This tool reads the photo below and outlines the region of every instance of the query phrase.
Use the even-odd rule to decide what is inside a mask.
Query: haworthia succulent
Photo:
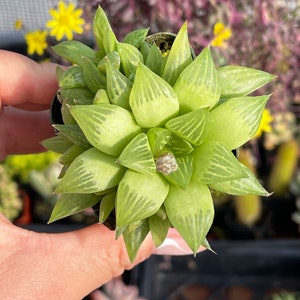
[[[269,96],[248,96],[255,90],[273,80],[274,76],[262,71],[240,66],[227,66],[216,68],[209,47],[204,48],[199,55],[195,56],[188,39],[188,21],[183,24],[177,35],[161,33],[146,36],[149,29],[139,29],[127,34],[122,41],[118,41],[103,9],[98,7],[93,24],[94,35],[98,48],[95,50],[81,43],[72,41],[63,42],[52,49],[75,65],[67,69],[57,68],[57,76],[60,88],[57,98],[61,104],[62,124],[54,124],[58,136],[46,140],[43,145],[61,154],[59,161],[63,164],[56,191],[60,195],[50,219],[54,221],[91,206],[99,208],[99,222],[116,231],[116,238],[123,236],[129,258],[132,262],[149,231],[157,247],[167,238],[169,227],[175,227],[193,253],[197,253],[200,245],[210,249],[206,236],[212,224],[214,216],[214,206],[210,190],[236,195],[253,194],[265,196],[269,195],[250,170],[239,162],[233,151],[251,139],[258,129]]]

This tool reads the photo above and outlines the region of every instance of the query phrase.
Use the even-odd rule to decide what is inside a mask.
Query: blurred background
[[[113,282],[88,297],[95,299],[138,299],[139,295],[145,299],[197,300],[206,299],[264,299],[273,293],[300,291],[300,179],[299,156],[300,80],[300,0],[294,0],[218,0],[176,0],[170,1],[148,0],[65,1],[45,0],[0,0],[0,48],[24,54],[39,62],[50,61],[65,63],[55,56],[51,49],[61,39],[50,34],[46,24],[51,18],[51,10],[58,10],[58,2],[64,2],[66,7],[73,5],[74,10],[81,10],[81,31],[75,29],[71,38],[94,46],[92,34],[92,20],[98,4],[104,9],[119,40],[132,30],[139,28],[150,28],[148,33],[167,32],[177,33],[184,21],[188,20],[189,40],[196,54],[210,43],[213,57],[217,67],[230,64],[242,65],[263,70],[277,76],[276,80],[259,90],[256,94],[272,94],[262,120],[261,132],[239,150],[239,157],[257,176],[268,191],[273,192],[271,197],[248,196],[238,197],[215,195],[216,218],[208,237],[213,249],[219,254],[204,253],[194,257],[154,257],[139,267]],[[43,231],[53,231],[78,227],[97,222],[94,214],[89,210],[51,225],[45,225],[50,215],[56,198],[53,192],[60,169],[57,154],[46,152],[42,154],[10,156],[0,164],[0,211],[17,224]]]

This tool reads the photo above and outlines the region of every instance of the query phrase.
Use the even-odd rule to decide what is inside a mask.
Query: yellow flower
[[[263,132],[268,132],[268,133],[272,131],[271,123],[273,120],[273,118],[269,110],[268,109],[264,109],[262,116],[261,122],[259,127],[255,135],[255,139],[256,138],[262,137],[261,136]]]
[[[23,26],[23,21],[21,19],[17,19],[14,24],[14,28],[17,30],[21,30]]]
[[[37,55],[42,55],[47,47],[47,45],[46,38],[48,33],[45,31],[37,30],[33,32],[29,32],[25,34],[25,38],[27,45],[28,49],[27,50],[28,54],[31,55],[35,53],[39,54]]]
[[[52,17],[53,18],[46,23],[47,28],[51,29],[50,35],[55,37],[58,41],[62,40],[65,35],[68,40],[73,40],[73,32],[79,34],[83,34],[83,26],[85,22],[81,17],[83,10],[78,8],[76,10],[73,2],[67,5],[62,1],[59,1],[57,10],[53,9],[50,9],[49,12]]]
[[[231,38],[232,32],[230,28],[225,26],[222,22],[218,22],[214,25],[214,29],[213,31],[214,37],[212,41],[211,40],[211,45],[215,47],[220,47],[224,46],[224,41],[225,41]]]

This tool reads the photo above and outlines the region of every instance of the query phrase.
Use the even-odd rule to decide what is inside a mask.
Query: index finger
[[[0,97],[1,105],[10,105],[30,110],[40,110],[49,108],[51,102],[58,88],[56,77],[56,64],[52,63],[37,63],[30,59],[22,55],[4,50],[0,50]]]

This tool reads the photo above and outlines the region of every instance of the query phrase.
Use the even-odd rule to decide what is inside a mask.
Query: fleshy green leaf
[[[184,190],[175,186],[171,185],[168,195],[164,203],[170,222],[177,230],[186,242],[195,255],[199,248],[203,243],[206,236],[212,224],[214,216],[214,208],[212,198],[209,190],[207,186],[203,184],[201,184],[191,181],[186,190]]]
[[[97,66],[100,71],[104,74],[106,73],[106,64],[108,63],[118,70],[119,70],[121,63],[120,57],[117,51],[114,51],[109,53],[99,62],[98,66]]]
[[[140,51],[143,56],[144,62],[146,63],[148,55],[149,55],[150,47],[151,49],[151,44],[147,43],[149,42],[143,41],[141,44],[139,51]]]
[[[205,142],[198,147],[194,149],[194,152],[192,154],[194,158],[194,169],[193,180],[207,184],[212,184],[225,181],[244,178],[248,176],[247,174],[231,151],[230,151],[221,144],[217,142]]]
[[[204,239],[202,244],[200,245],[204,247],[208,250],[214,253],[215,255],[216,253],[211,247],[207,239]]]
[[[161,151],[166,145],[169,141],[171,137],[171,132],[167,129],[160,127],[153,127],[148,130],[147,135],[148,139],[153,155],[155,156],[161,152]]]
[[[65,41],[61,42],[53,47],[54,52],[65,59],[74,64],[82,66],[83,62],[83,57],[86,57],[95,63],[99,60],[96,57],[96,52],[92,49],[86,45],[78,41],[73,40],[71,41]]]
[[[224,66],[218,69],[218,73],[221,87],[221,96],[227,98],[238,97],[245,96],[261,87],[270,82],[276,77],[269,73],[257,69],[241,66],[235,66],[231,65],[229,66]]]
[[[129,97],[131,90],[132,86],[132,82],[118,70],[112,65],[111,65],[108,61],[106,65],[107,87],[107,92],[111,103],[114,104],[118,105],[128,110],[130,110],[129,101]]]
[[[99,214],[99,221],[100,223],[104,223],[106,221],[110,214],[113,210],[115,206],[115,202],[116,192],[114,191],[103,196],[103,197],[100,203]]]
[[[149,232],[149,226],[148,219],[140,221],[139,221],[127,226],[123,233],[123,235],[124,241],[129,258],[131,262],[133,262],[140,247],[142,243],[146,237]]]
[[[202,107],[213,107],[218,101],[220,97],[220,89],[218,77],[218,74],[211,56],[210,49],[206,47],[195,59],[192,63],[189,64],[179,76],[174,86],[174,89],[178,97],[180,105],[180,109],[181,113],[185,113]]]
[[[141,127],[148,128],[162,125],[165,122],[177,114],[179,109],[179,105],[177,97],[171,86],[160,77],[154,73],[147,67],[140,63],[137,68],[136,74],[129,100],[130,105],[137,122]]]
[[[84,133],[87,139],[93,146],[102,151],[111,155],[118,156],[131,139],[141,132],[140,128],[136,123],[131,113],[122,107],[110,104],[99,104],[95,105],[79,105],[70,107],[70,110],[73,116]]]
[[[84,148],[89,148],[92,146],[91,145],[86,138],[79,126],[74,124],[64,125],[66,124],[56,124],[54,125],[53,125],[59,132],[73,143]]]
[[[134,30],[128,33],[124,38],[122,42],[125,43],[131,44],[132,45],[139,49],[141,45],[145,39],[148,33],[149,29],[149,28],[145,29],[140,29]]]
[[[105,75],[103,75],[92,61],[87,58],[83,58],[84,62],[82,66],[84,77],[88,87],[92,92],[97,93],[98,89],[102,89],[106,87],[106,79]]]
[[[191,156],[183,156],[185,157],[180,157],[176,158],[176,163],[177,161],[178,168],[175,172],[171,172],[171,173],[167,175],[163,175],[166,180],[167,180],[171,183],[184,189],[186,189],[191,179],[193,172],[193,157]]]
[[[69,109],[70,105],[75,105],[74,104],[74,100],[65,99],[62,103],[61,107],[60,109],[63,122],[63,124],[68,125],[76,125],[76,121],[75,120],[71,114]],[[71,104],[70,103],[71,101]]]
[[[124,166],[128,168],[144,174],[152,174],[156,171],[156,167],[147,136],[145,133],[140,133],[132,140],[129,143],[124,149],[118,158],[118,162]]]
[[[192,61],[191,50],[188,37],[187,26],[187,20],[182,26],[177,35],[169,52],[162,74],[162,78],[164,78],[170,85],[174,85],[174,84],[177,79],[179,75]]]
[[[128,169],[119,184],[116,202],[116,217],[117,227],[122,227],[148,217],[152,215],[158,211],[167,195],[169,189],[169,185],[156,173],[149,175],[145,175]]]
[[[142,55],[137,48],[132,45],[124,43],[118,43],[118,52],[120,56],[121,60],[121,62],[124,72],[127,77],[132,74],[135,74],[136,70],[137,67],[139,63],[143,63],[143,57]]]
[[[103,9],[99,6],[98,5],[98,9],[97,9],[94,17],[93,26],[93,31],[95,39],[99,49],[100,54],[103,58],[106,54],[116,50],[117,44],[117,40],[106,15]]]
[[[186,140],[195,145],[200,145],[204,140],[206,136],[206,127],[208,116],[208,108],[201,108],[191,112],[181,115],[170,120],[165,125],[167,129],[168,129],[180,137]]]
[[[61,163],[63,165],[67,165],[71,163],[75,158],[86,150],[87,150],[86,148],[76,145],[71,145],[59,158],[59,163]]]
[[[74,105],[75,103],[78,104],[89,104],[93,103],[94,93],[90,90],[87,88],[71,88],[73,89],[65,88],[61,88],[59,91],[60,96],[62,99],[63,105],[68,104]]]
[[[72,66],[62,72],[59,78],[59,84],[60,88],[74,88],[85,87],[87,86],[84,77],[82,68],[79,66]]]
[[[58,220],[69,216],[75,214],[93,206],[98,203],[101,199],[101,196],[100,196],[93,194],[83,194],[78,193],[74,194],[64,194],[60,195],[56,203],[52,212],[49,220],[48,223],[51,223]]]
[[[40,143],[46,148],[54,152],[62,154],[63,153],[72,145],[72,142],[61,135],[57,135],[50,138],[44,140]]]
[[[156,247],[159,247],[163,242],[167,236],[169,228],[171,225],[166,213],[164,206],[162,206],[157,213],[149,217],[149,224],[152,237],[153,240]]]
[[[109,103],[109,98],[105,89],[99,89],[96,93],[93,100],[93,104],[109,104],[110,102]]]
[[[167,146],[166,145],[166,149],[169,149],[170,147],[170,151],[177,157],[180,157],[188,155],[191,153],[192,153],[193,149],[192,145],[187,141],[173,134],[171,137],[169,142]]]
[[[117,185],[123,176],[125,168],[119,164],[115,163],[116,158],[108,155],[94,148],[91,148],[78,156],[70,165],[65,174],[56,187],[56,192],[61,193],[93,193],[105,190],[113,187]]]
[[[239,147],[251,139],[257,131],[261,121],[262,113],[269,98],[269,96],[257,96],[253,97],[249,96],[232,98],[223,103],[212,110],[209,114],[207,140],[210,141],[216,141],[220,142],[229,149],[232,150]]]
[[[214,190],[224,193],[234,195],[253,195],[268,196],[271,194],[265,190],[259,182],[254,175],[247,167],[242,164],[241,163],[241,167],[246,171],[247,177],[239,179],[232,180],[214,183],[215,184],[210,184],[209,187]]]
[[[147,53],[147,58],[145,62],[145,65],[150,68],[149,69],[155,73],[160,76],[162,71],[163,61],[164,61],[161,53],[159,49],[156,45],[157,44],[153,44],[150,48],[148,54]]]

